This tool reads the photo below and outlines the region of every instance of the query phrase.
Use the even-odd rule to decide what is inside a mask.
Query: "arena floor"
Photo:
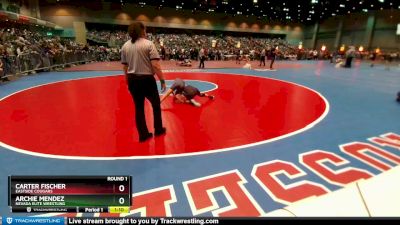
[[[167,134],[142,144],[137,143],[133,104],[126,87],[119,62],[88,64],[69,68],[61,72],[47,72],[24,77],[15,81],[1,84],[0,93],[0,156],[2,178],[10,175],[131,175],[133,179],[133,205],[129,214],[111,216],[246,216],[260,216],[311,196],[320,196],[341,188],[359,179],[369,179],[400,164],[400,126],[398,122],[400,104],[395,101],[396,94],[400,89],[400,67],[391,67],[388,71],[382,64],[371,68],[367,63],[355,62],[351,69],[338,68],[326,61],[277,61],[272,71],[258,66],[258,62],[252,62],[252,69],[244,69],[233,61],[223,62],[206,62],[206,69],[198,70],[196,61],[192,67],[178,67],[174,61],[161,63],[169,86],[176,77],[182,78],[200,89],[216,96],[215,100],[199,99],[202,104],[201,108],[173,103],[171,99],[167,99],[162,106]],[[0,195],[0,214],[6,216],[10,214],[7,204],[7,191]],[[7,190],[7,179],[0,179],[0,190]],[[151,112],[147,111],[149,128],[151,128]],[[88,216],[110,216],[109,214],[94,214]]]

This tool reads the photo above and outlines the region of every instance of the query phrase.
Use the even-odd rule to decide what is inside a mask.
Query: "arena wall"
[[[287,41],[293,44],[297,44],[303,40],[303,25],[299,24],[286,25],[259,19],[255,17],[235,16],[216,13],[212,13],[198,12],[194,14],[190,11],[186,10],[177,10],[169,8],[164,8],[160,10],[156,7],[146,6],[142,8],[131,4],[126,4],[123,8],[118,4],[104,3],[100,5],[85,3],[79,6],[71,6],[60,3],[51,5],[40,5],[40,11],[42,19],[55,23],[67,29],[73,28],[73,22],[83,22],[127,25],[134,21],[143,21],[147,26],[169,28],[230,31],[259,33],[282,34],[286,36]]]
[[[314,45],[312,38],[314,34],[314,25],[304,27],[304,46],[307,48],[312,48],[321,49],[322,45],[326,45],[328,49],[336,49],[343,45],[348,46],[353,45],[357,47],[363,46],[365,50],[372,50],[378,48],[384,51],[396,51],[400,50],[400,36],[396,34],[397,24],[400,24],[400,10],[384,10],[380,11],[365,13],[357,13],[345,16],[338,16],[327,19],[318,23],[319,28],[317,34],[317,38]],[[342,21],[343,25],[341,30],[339,25]],[[338,46],[335,46],[335,41],[338,41]]]

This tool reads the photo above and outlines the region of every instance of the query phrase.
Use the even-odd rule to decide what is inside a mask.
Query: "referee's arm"
[[[159,59],[154,59],[150,61],[152,62],[151,63],[154,71],[161,83],[161,90],[163,93],[166,89],[165,79],[162,71],[161,68],[160,64]]]
[[[128,69],[128,64],[126,58],[124,49],[121,49],[121,63],[123,66],[123,71],[125,75],[127,81]]]
[[[164,76],[161,69],[160,62],[160,57],[155,45],[153,44],[155,43],[151,43],[149,50],[149,55],[151,63],[153,70],[159,79],[161,83],[161,90],[163,93],[166,89],[165,81]]]

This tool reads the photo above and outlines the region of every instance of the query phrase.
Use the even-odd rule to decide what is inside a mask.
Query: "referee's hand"
[[[161,83],[161,92],[165,92],[166,90],[166,84],[165,83]]]

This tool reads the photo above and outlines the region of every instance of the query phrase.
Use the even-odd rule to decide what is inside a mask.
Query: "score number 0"
[[[124,192],[125,190],[125,186],[123,185],[119,185],[118,189],[120,192]],[[118,201],[119,203],[119,204],[123,205],[125,203],[125,199],[122,197],[120,197]]]

